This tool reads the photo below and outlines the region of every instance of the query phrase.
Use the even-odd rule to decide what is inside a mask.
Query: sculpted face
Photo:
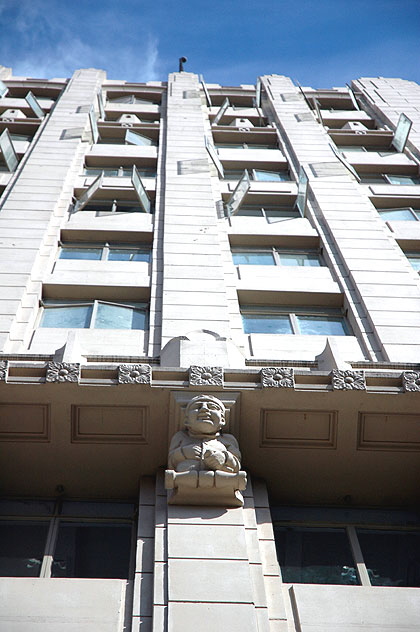
[[[211,397],[205,396],[198,396],[191,400],[186,409],[186,425],[192,433],[203,434],[216,434],[225,423],[225,407],[221,401]]]

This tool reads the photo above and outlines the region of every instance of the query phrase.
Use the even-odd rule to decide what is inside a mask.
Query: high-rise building
[[[260,76],[256,85],[220,86],[188,72],[172,73],[166,82],[131,83],[109,80],[102,70],[78,69],[70,79],[14,77],[10,68],[0,67],[0,443],[1,447],[0,632],[263,632],[414,631],[420,628],[420,527],[419,522],[420,424],[420,86],[404,79],[362,78],[345,87],[323,90],[297,86],[285,75]],[[186,412],[210,424],[225,407],[226,433],[211,435],[183,430]],[[196,411],[187,406],[196,395],[209,395]]]

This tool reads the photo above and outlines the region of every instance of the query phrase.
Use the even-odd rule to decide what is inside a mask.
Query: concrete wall
[[[122,632],[124,628],[125,605],[127,584],[126,580],[108,579],[78,579],[0,578],[0,632],[7,632],[97,632]]]

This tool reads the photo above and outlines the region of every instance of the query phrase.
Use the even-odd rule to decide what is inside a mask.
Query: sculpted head
[[[186,408],[185,415],[185,425],[188,431],[194,434],[204,434],[213,435],[220,431],[225,424],[225,407],[222,401],[211,395],[198,395],[190,400]]]

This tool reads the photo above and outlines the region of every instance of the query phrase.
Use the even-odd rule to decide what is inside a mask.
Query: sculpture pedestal
[[[246,473],[243,471],[236,473],[225,472],[220,470],[212,471],[205,470],[201,471],[175,472],[174,470],[165,470],[165,489],[171,490],[168,500],[168,504],[189,505],[203,505],[233,507],[239,507],[243,506],[243,497],[240,490],[245,490],[247,482]]]

